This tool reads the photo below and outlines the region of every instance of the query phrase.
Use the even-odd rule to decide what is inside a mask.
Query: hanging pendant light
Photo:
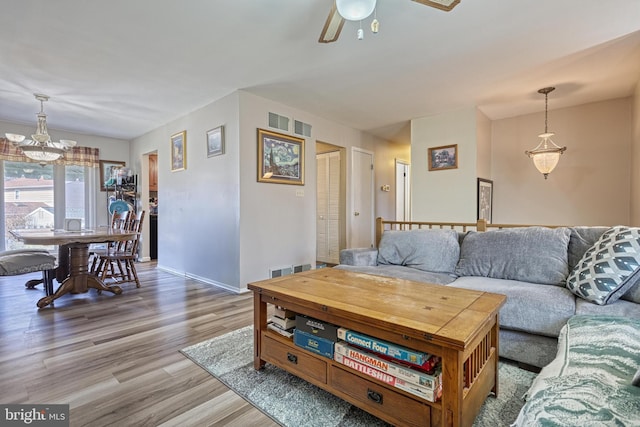
[[[538,146],[532,150],[524,152],[533,160],[535,166],[539,172],[543,174],[545,179],[547,179],[549,173],[551,173],[557,165],[559,161],[560,155],[564,153],[567,147],[560,147],[554,143],[550,138],[556,134],[548,131],[548,94],[554,90],[554,87],[547,87],[539,90],[537,92],[545,95],[545,130],[543,134],[537,135],[542,139]]]
[[[338,12],[344,19],[354,21],[359,21],[366,18],[372,14],[376,6],[376,0],[336,0],[336,5]]]
[[[26,157],[38,161],[42,166],[49,162],[54,161],[62,157],[67,150],[76,145],[76,141],[68,140],[61,140],[57,142],[52,141],[47,129],[46,115],[43,106],[44,102],[48,101],[49,96],[41,94],[34,94],[35,98],[40,101],[41,109],[37,115],[38,119],[36,132],[31,135],[31,140],[26,139],[24,135],[9,133],[5,134],[6,138],[16,146],[20,148]]]

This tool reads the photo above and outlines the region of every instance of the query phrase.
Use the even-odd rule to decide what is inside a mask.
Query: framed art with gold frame
[[[305,154],[304,149],[304,139],[262,129],[258,129],[257,135],[258,153],[258,182],[266,182],[282,184],[304,185],[304,158]]]
[[[170,148],[171,152],[171,171],[173,172],[187,169],[186,168],[186,130],[184,130],[175,134],[171,136],[171,144]]]
[[[458,144],[451,145],[428,148],[428,157],[427,159],[429,171],[434,171],[458,168]]]

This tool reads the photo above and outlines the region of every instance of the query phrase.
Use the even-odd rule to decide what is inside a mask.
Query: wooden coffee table
[[[254,310],[255,344],[254,367],[259,370],[267,362],[282,368],[395,425],[448,426],[471,426],[489,392],[498,393],[498,311],[507,298],[501,295],[350,272],[343,270],[325,268],[253,283],[247,286],[254,292]],[[442,360],[442,374],[443,391],[441,400],[433,403],[383,383],[329,359],[295,346],[292,340],[267,329],[268,304],[279,305],[297,313],[306,315],[410,348],[441,356]]]

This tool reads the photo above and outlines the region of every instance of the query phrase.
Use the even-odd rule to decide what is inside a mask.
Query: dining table
[[[116,285],[108,286],[98,277],[89,271],[89,248],[91,244],[123,241],[130,240],[136,236],[138,232],[111,228],[106,226],[74,231],[51,229],[31,229],[11,230],[10,233],[18,240],[27,245],[43,245],[47,246],[58,245],[58,266],[55,273],[56,280],[61,284],[55,292],[42,298],[36,303],[40,309],[52,303],[58,298],[68,293],[74,294],[85,293],[91,288],[101,291],[108,291],[117,295],[122,294],[122,289]]]

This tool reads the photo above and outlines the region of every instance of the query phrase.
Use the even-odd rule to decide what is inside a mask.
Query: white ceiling
[[[407,0],[378,0],[379,35],[371,34],[365,21],[365,40],[356,40],[357,23],[347,21],[339,41],[328,45],[316,42],[333,0],[112,0],[108,1],[46,0],[0,0],[0,120],[34,124],[39,106],[31,93],[38,92],[52,96],[45,106],[50,128],[127,139],[132,139],[234,91],[242,89],[391,140],[403,139],[410,119],[477,105],[489,118],[496,119],[544,110],[544,97],[536,92],[547,85],[558,89],[548,96],[550,109],[631,95],[640,77],[640,0],[463,0],[449,13]]]

